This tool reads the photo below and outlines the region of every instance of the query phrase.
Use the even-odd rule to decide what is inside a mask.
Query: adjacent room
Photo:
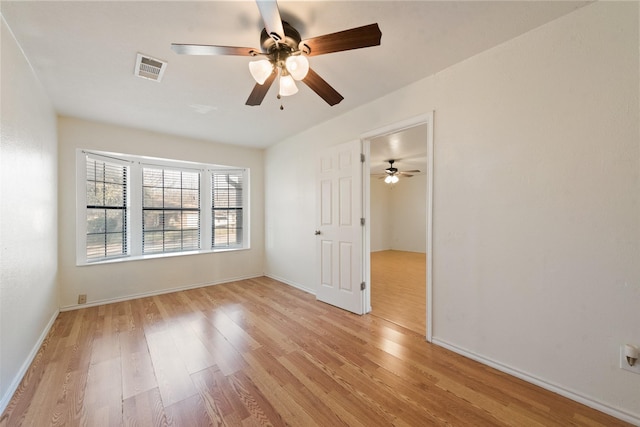
[[[376,315],[426,336],[427,307],[426,303],[427,285],[426,281],[427,253],[427,152],[428,128],[425,124],[373,138],[369,141],[370,165],[370,223],[371,314]]]
[[[296,425],[602,425],[640,425],[640,326],[640,5],[638,1],[175,1],[57,1],[35,2],[1,0],[0,68],[0,425]]]

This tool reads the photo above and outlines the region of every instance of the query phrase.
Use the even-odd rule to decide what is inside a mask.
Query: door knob
[[[321,231],[320,230],[316,230],[314,234],[316,235],[320,235],[321,233]]]

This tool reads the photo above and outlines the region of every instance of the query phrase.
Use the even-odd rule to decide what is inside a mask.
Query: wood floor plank
[[[236,350],[240,353],[260,347],[260,344],[249,334],[233,321],[229,317],[222,309],[218,311],[210,314],[209,317],[213,325]]]
[[[370,253],[371,277],[371,296],[372,314],[383,318],[426,336],[426,253],[391,250],[374,252]]]
[[[204,403],[200,395],[196,394],[179,402],[177,402],[165,408],[165,410],[169,424],[175,426],[203,427],[212,425],[213,421],[209,417]]]
[[[154,388],[128,398],[123,401],[123,426],[139,427],[150,426],[164,427],[169,425],[161,397],[160,392],[158,388]]]
[[[265,277],[60,313],[0,421],[0,427],[27,426],[188,426],[209,425],[232,426],[412,426],[435,425],[510,426],[629,426],[626,423],[424,341],[424,331],[415,332],[415,325],[402,326],[403,322],[374,315],[357,316],[317,301],[314,296]]]
[[[203,401],[204,408],[212,425],[218,426],[231,425],[239,425],[242,419],[248,417],[248,413],[243,413],[240,417],[236,412],[232,404],[227,399],[222,390],[224,384],[217,384],[216,373],[220,372],[216,365],[191,375],[191,377]]]
[[[30,396],[30,400],[25,412],[16,417],[9,417],[9,426],[30,425],[40,425],[47,426],[52,425],[52,412],[55,408],[56,398],[61,381],[60,372],[64,372],[64,368],[60,367],[58,362],[52,362],[47,365],[47,369],[43,376],[41,381],[32,396]],[[39,410],[35,410],[31,408],[42,408]]]
[[[170,332],[166,330],[152,333],[146,335],[149,352],[153,364],[153,368],[164,405],[168,406],[197,394],[197,391],[192,381],[189,373],[176,347]]]
[[[216,360],[199,338],[189,323],[185,320],[182,320],[172,327],[169,331],[181,358],[188,372],[191,374],[216,365]]]
[[[350,416],[346,415],[344,411],[333,411],[338,406],[329,398],[329,392],[336,388],[320,387],[317,381],[318,377],[311,374],[305,369],[300,369],[286,357],[282,357],[278,359],[278,365],[289,372],[288,376],[290,380],[286,382],[283,386],[294,399],[300,407],[304,408],[306,412],[313,415],[314,422],[320,425],[329,425],[333,426],[346,425],[356,425],[356,420]],[[301,361],[306,359],[302,357],[295,360]]]
[[[122,388],[123,400],[158,387],[156,377],[143,330],[141,329],[135,329],[119,335],[119,341],[121,350],[122,382]]]
[[[81,424],[94,427],[106,427],[122,425],[122,413],[123,407],[121,362],[119,356],[90,365],[86,387]]]
[[[212,324],[206,318],[200,321],[191,323],[192,327],[203,344],[214,357],[217,365],[226,376],[240,370],[244,367],[244,363],[240,354]]]
[[[238,371],[228,377],[233,389],[246,408],[254,422],[260,425],[271,425],[278,426],[285,425],[281,412],[276,411],[274,407],[260,390],[253,380],[243,371]],[[291,406],[282,405],[282,399],[275,399],[275,403],[280,406],[281,411],[286,409],[292,415]],[[278,394],[278,389],[271,389],[270,393]]]
[[[37,401],[36,394],[45,394],[48,389],[47,382],[55,369],[51,369],[52,356],[55,352],[56,347],[60,346],[64,347],[63,343],[62,332],[65,328],[65,322],[69,322],[70,316],[59,316],[52,326],[50,331],[36,355],[34,359],[4,412],[0,418],[0,426],[13,425],[23,425],[25,417],[29,415],[29,409],[32,404]]]
[[[261,406],[268,404],[265,410],[261,408],[260,413],[264,414],[264,418],[253,416],[254,422],[257,421],[261,424],[266,421],[272,425],[284,425],[288,424],[309,426],[313,426],[317,424],[313,418],[300,406],[295,397],[289,393],[267,374],[264,368],[257,366],[252,366],[253,369],[249,369],[245,370],[247,378],[250,382],[252,389],[252,394],[257,395],[257,400],[262,402]],[[268,395],[268,399],[263,398]]]
[[[91,358],[91,363],[93,364],[119,357],[120,353],[120,346],[118,338],[119,327],[118,323],[119,317],[117,313],[114,314],[114,304],[103,306],[100,307],[95,325],[95,332],[93,342],[93,348]]]
[[[232,384],[232,379],[230,376],[226,376],[221,370],[217,370],[212,372],[216,383],[220,386],[220,391],[226,402],[230,405],[231,411],[225,417],[225,419],[229,420],[230,425],[240,425],[243,420],[250,418],[250,413],[246,406],[243,403]]]

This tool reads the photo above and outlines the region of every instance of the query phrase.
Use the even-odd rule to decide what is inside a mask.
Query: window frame
[[[80,180],[82,187],[79,194],[82,194],[82,207],[84,214],[85,225],[83,235],[82,249],[84,257],[87,263],[93,263],[99,261],[114,260],[123,258],[128,256],[130,250],[129,246],[130,236],[129,221],[130,223],[130,206],[129,208],[130,198],[129,192],[130,186],[130,163],[122,160],[92,153],[87,153],[82,162],[82,177]],[[106,163],[112,165],[117,165],[126,168],[124,175],[125,180],[124,187],[123,225],[125,242],[123,242],[125,252],[118,255],[106,256],[92,260],[88,259],[87,251],[88,221],[88,216],[87,212],[90,208],[86,197],[88,180],[87,171],[87,163],[89,159]],[[113,208],[105,206],[105,210]],[[105,228],[105,233],[108,233]]]
[[[250,169],[243,167],[201,163],[169,159],[83,149],[76,149],[76,266],[84,266],[158,258],[190,255],[206,253],[235,251],[250,249],[250,203]],[[142,167],[151,167],[171,169],[193,172],[198,170],[200,178],[200,248],[196,250],[187,250],[142,254],[142,217],[143,213],[142,202],[143,191]],[[127,254],[120,257],[91,260],[87,260],[87,220],[86,187],[87,178],[86,163],[87,156],[127,166],[127,211],[126,215],[127,225]],[[242,245],[227,247],[212,247],[213,222],[212,211],[212,191],[211,184],[213,174],[222,171],[241,171],[243,184],[242,189],[243,215],[242,230]]]
[[[216,222],[215,213],[217,211],[227,211],[227,225],[229,220],[229,212],[234,210],[237,218],[237,213],[240,212],[242,220],[241,226],[232,228],[236,231],[236,237],[239,229],[241,236],[241,241],[244,242],[245,222],[245,205],[244,200],[246,184],[245,181],[246,177],[241,169],[219,169],[215,170],[211,170],[209,176],[211,188],[210,187],[211,202],[208,207],[210,209],[212,218],[211,227],[211,236],[210,243],[213,248],[222,249],[231,249],[240,247],[243,243],[237,244],[231,244],[221,245],[223,244],[215,245]],[[214,183],[216,175],[232,175],[240,175],[240,186],[241,195],[243,199],[240,207],[236,206],[216,206],[214,198],[216,185]],[[220,229],[230,230],[228,227]],[[228,186],[226,191],[230,191]]]

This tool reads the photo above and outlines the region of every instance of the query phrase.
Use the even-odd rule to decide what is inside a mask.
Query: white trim
[[[615,408],[597,400],[561,386],[537,377],[533,375],[483,356],[438,338],[433,338],[432,343],[458,354],[493,368],[510,375],[577,402],[632,424],[640,426],[640,417],[617,408]]]
[[[434,255],[433,250],[433,211],[434,189],[434,165],[435,161],[434,156],[434,111],[426,115],[428,120],[427,129],[427,193],[427,285],[427,315],[426,324],[427,328],[426,335],[426,340],[432,343],[433,335],[433,260]]]
[[[76,188],[75,207],[75,227],[76,233],[75,237],[76,247],[75,253],[76,261],[76,265],[83,265],[87,263],[86,248],[86,232],[87,228],[86,223],[86,182],[87,178],[86,157],[87,153],[81,149],[76,149],[76,180],[75,184]],[[83,221],[79,219],[84,218]]]
[[[213,282],[209,282],[186,285],[165,289],[133,294],[127,296],[115,298],[109,298],[90,302],[90,303],[78,305],[78,304],[64,306],[60,308],[60,312],[64,312],[92,307],[133,300],[143,298],[155,296],[187,290],[212,286],[244,280],[262,277],[262,275],[252,275],[248,276],[242,276],[220,279]]]
[[[312,289],[297,283],[281,278],[277,276],[268,274],[264,274],[264,276],[274,280],[276,280],[290,286],[310,294],[315,295],[316,295],[316,292]]]
[[[92,158],[92,159],[119,165],[124,166],[128,166],[136,162],[132,161],[134,160],[130,160],[121,156],[113,155],[106,153],[100,154],[100,152],[95,152],[82,149],[78,149],[82,154],[88,158]]]
[[[429,112],[394,123],[369,131],[361,134],[360,138],[367,140],[386,135],[398,132],[423,124],[431,123],[433,119],[433,112]]]
[[[371,279],[370,256],[371,250],[370,227],[371,209],[370,196],[371,192],[370,173],[370,140],[361,139],[361,151],[364,156],[365,161],[362,165],[362,181],[363,193],[361,199],[363,216],[365,219],[365,226],[362,231],[363,235],[363,258],[361,267],[363,279],[366,285],[364,295],[364,313],[369,313],[372,311],[371,302]]]
[[[4,413],[4,412],[18,388],[29,368],[33,362],[60,312],[60,310],[55,310],[55,311],[27,357],[8,388],[7,391],[0,401],[0,414]]]
[[[426,280],[427,284],[426,301],[427,308],[426,313],[426,342],[432,342],[433,332],[433,234],[433,215],[434,143],[433,139],[434,111],[417,116],[367,132],[361,135],[364,147],[363,151],[366,152],[365,167],[370,169],[370,139],[394,133],[423,124],[427,124],[427,196],[427,216],[426,220],[427,244],[426,251],[427,263]],[[370,219],[370,178],[368,174],[364,179],[363,189],[366,200],[365,204],[366,218]],[[370,221],[366,220],[365,225],[366,241],[365,248],[370,250]],[[370,285],[366,290],[367,311],[371,311],[370,302]],[[370,265],[367,257],[366,278],[368,285],[370,282]]]
[[[200,255],[205,254],[227,252],[241,251],[250,250],[250,247],[231,247],[229,248],[223,247],[203,250],[183,251],[179,251],[130,256],[117,258],[111,258],[98,261],[89,262],[82,264],[77,264],[76,267],[87,267],[97,265],[139,261],[150,259],[167,258],[185,256]]]

